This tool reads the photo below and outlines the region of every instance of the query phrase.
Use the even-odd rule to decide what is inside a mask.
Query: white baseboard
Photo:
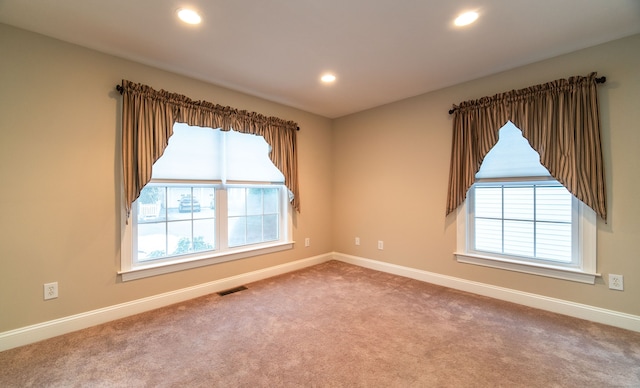
[[[118,319],[242,285],[322,263],[332,259],[367,268],[490,297],[613,326],[640,332],[640,316],[628,314],[572,302],[495,286],[369,259],[333,252],[210,282],[161,294],[33,325],[0,333],[0,351],[14,348]]]
[[[333,252],[333,258],[343,262],[414,279],[451,288],[515,303],[548,311],[604,324],[638,332],[640,332],[640,316],[633,315],[597,307],[515,290],[430,272],[354,256]]]
[[[205,295],[233,288],[242,285],[322,263],[332,259],[332,254],[321,255],[263,269],[198,285],[148,297],[124,303],[53,320],[0,333],[0,351],[10,349],[86,328],[136,314],[148,311]]]

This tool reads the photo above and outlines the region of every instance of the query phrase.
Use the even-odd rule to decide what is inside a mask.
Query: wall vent
[[[244,286],[241,286],[237,287],[222,291],[218,292],[218,295],[223,296],[242,291],[247,289],[248,288]]]

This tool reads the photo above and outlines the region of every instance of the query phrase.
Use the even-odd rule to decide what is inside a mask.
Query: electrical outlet
[[[306,237],[308,238],[305,238],[305,247],[309,247],[310,245],[310,238]]]
[[[355,245],[359,246],[360,244],[360,239],[359,237],[355,237]]]
[[[609,288],[615,290],[624,290],[623,277],[622,275],[610,274],[609,275]]]
[[[384,246],[384,244],[382,240],[379,240],[378,243],[378,248],[379,250],[383,250]]]
[[[50,283],[44,284],[44,300],[46,300],[53,299],[58,297],[58,283],[56,282],[52,282],[54,283]]]

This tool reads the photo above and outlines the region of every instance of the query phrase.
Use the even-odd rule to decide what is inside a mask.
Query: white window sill
[[[602,276],[597,273],[589,273],[580,270],[550,265],[528,263],[513,261],[505,259],[466,253],[460,253],[456,252],[455,254],[458,262],[477,265],[537,275],[578,282],[590,284],[595,284],[595,278]]]
[[[124,269],[118,273],[122,278],[123,282],[175,272],[185,270],[216,264],[229,261],[277,252],[293,248],[294,242],[280,242],[266,245],[262,245],[258,248],[253,247],[244,249],[234,250],[233,252],[215,253],[209,253],[199,256],[191,256],[187,259],[182,258],[170,261],[152,262],[146,264],[142,264],[130,269]]]

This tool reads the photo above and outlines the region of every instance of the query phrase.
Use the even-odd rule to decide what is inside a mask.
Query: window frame
[[[220,182],[204,181],[153,180],[149,183],[154,183],[170,185],[175,184],[190,186],[214,185],[216,190],[216,204],[215,208],[216,228],[216,249],[183,255],[174,256],[142,262],[137,261],[135,254],[137,247],[137,241],[134,237],[137,233],[137,202],[133,205],[130,219],[122,227],[121,254],[121,268],[118,274],[122,276],[122,281],[127,281],[226,262],[241,259],[292,249],[294,244],[292,237],[292,219],[293,207],[288,199],[289,192],[286,186],[282,183],[250,182],[237,182],[224,184]],[[231,248],[227,247],[227,240],[228,219],[226,215],[226,189],[232,187],[279,188],[280,222],[280,237],[277,241],[273,241],[243,245]],[[225,249],[220,249],[222,245]]]
[[[577,255],[572,264],[565,265],[544,260],[526,259],[515,256],[476,251],[473,248],[473,227],[474,219],[472,202],[474,197],[476,183],[468,191],[466,199],[457,211],[457,243],[455,255],[458,262],[549,277],[591,284],[595,284],[595,278],[601,275],[596,272],[596,216],[594,211],[574,196],[572,196],[572,234],[576,234],[577,244],[573,248],[573,255]],[[479,185],[489,181],[496,183],[507,182],[513,185],[544,181],[558,183],[554,178],[543,179],[526,177],[522,178],[487,179],[478,182]]]
[[[556,187],[565,188],[556,180],[550,177],[545,179],[522,179],[515,181],[512,179],[479,179],[469,190],[470,205],[468,210],[469,222],[469,247],[468,251],[480,255],[489,254],[511,260],[531,262],[535,264],[548,262],[552,264],[557,263],[560,267],[576,268],[580,268],[579,260],[580,256],[578,249],[580,245],[578,228],[574,227],[579,221],[579,201],[570,193],[566,191],[567,195],[571,196],[571,201],[569,205],[571,214],[569,225],[571,226],[571,243],[570,262],[563,263],[558,259],[538,257],[488,251],[477,248],[478,239],[475,233],[477,225],[476,220],[488,218],[481,216],[476,216],[476,193],[478,188],[496,188],[500,189],[503,196],[502,207],[504,213],[504,195],[506,190],[516,188],[532,188],[532,193],[534,201],[532,209],[532,219],[528,221],[534,224],[533,239],[534,252],[535,251],[537,235],[535,226],[539,223],[564,224],[567,222],[538,220],[535,209],[537,208],[538,192],[536,188],[545,187]],[[491,217],[496,220],[500,219],[503,223],[507,221],[515,221],[511,218],[507,218],[503,213],[501,218]],[[507,234],[507,229],[503,229],[503,233]],[[503,239],[503,248],[505,243]]]

